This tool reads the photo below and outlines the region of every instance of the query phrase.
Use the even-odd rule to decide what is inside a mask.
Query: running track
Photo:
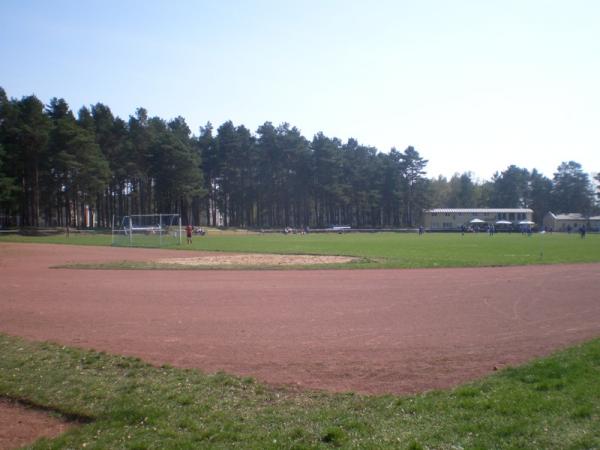
[[[0,244],[0,332],[8,334],[138,357],[155,364],[169,363],[181,367],[196,367],[208,372],[221,371],[253,377],[265,382],[310,388],[368,393],[412,393],[435,388],[445,388],[491,373],[495,367],[514,365],[576,343],[600,336],[600,264],[465,269],[281,271],[114,271],[52,269],[48,266],[70,262],[149,260],[172,255],[182,257],[186,253],[157,250],[26,244]]]

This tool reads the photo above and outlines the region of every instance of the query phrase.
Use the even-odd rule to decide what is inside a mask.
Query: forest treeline
[[[243,126],[227,121],[216,129],[208,122],[195,136],[181,116],[168,121],[158,117],[149,117],[146,109],[140,108],[126,121],[113,115],[109,107],[100,103],[80,109],[75,115],[63,98],[54,98],[46,105],[33,95],[18,99],[10,98],[0,87],[0,218],[3,224],[27,226],[91,226],[90,220],[102,227],[109,227],[113,216],[159,213],[180,213],[186,223],[243,227],[322,227],[332,224],[342,224],[354,227],[407,227],[419,225],[423,209],[437,207],[531,207],[538,223],[547,211],[592,213],[597,206],[589,175],[574,161],[561,163],[552,180],[535,170],[510,166],[486,182],[475,182],[470,172],[431,179],[425,177],[427,162],[414,147],[384,153],[351,139],[346,142],[318,133],[310,141],[296,128],[286,123],[276,126],[267,121],[254,132]]]

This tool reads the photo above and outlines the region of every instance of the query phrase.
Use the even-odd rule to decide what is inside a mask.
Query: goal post
[[[112,227],[112,246],[118,246],[143,247],[169,247],[182,244],[182,223],[180,214],[148,214],[144,215],[129,215],[120,217],[113,216]]]

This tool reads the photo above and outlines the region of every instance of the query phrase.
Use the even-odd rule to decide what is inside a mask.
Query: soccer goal
[[[112,232],[112,246],[118,246],[145,247],[165,247],[182,244],[182,229],[181,218],[179,214],[150,214],[148,215],[135,215],[125,216],[121,218],[113,217]]]

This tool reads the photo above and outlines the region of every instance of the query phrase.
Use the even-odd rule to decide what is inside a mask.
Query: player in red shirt
[[[187,243],[190,244],[192,243],[192,239],[193,229],[190,223],[186,227]]]

